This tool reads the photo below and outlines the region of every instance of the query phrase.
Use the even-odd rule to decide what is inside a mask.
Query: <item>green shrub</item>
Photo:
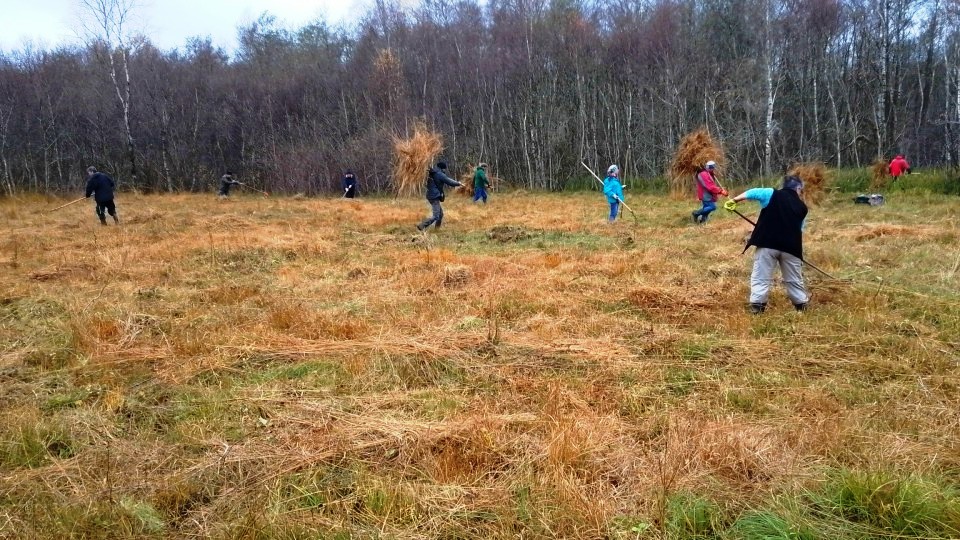
[[[960,536],[960,499],[955,492],[928,481],[911,476],[901,477],[885,472],[840,471],[824,488],[823,510],[844,520],[903,537],[926,538],[950,538]]]
[[[790,522],[779,515],[769,511],[757,511],[748,513],[737,520],[729,532],[729,538],[739,540],[815,540],[819,537],[804,525]]]
[[[10,426],[0,433],[0,468],[33,468],[41,466],[50,458],[56,458],[63,459],[71,457],[76,454],[75,442],[66,429],[62,426],[45,423],[33,424],[26,423],[16,426]]]
[[[713,501],[687,493],[678,493],[670,497],[667,502],[666,534],[669,539],[705,539],[716,538],[718,532],[723,530],[723,521],[720,509]]]

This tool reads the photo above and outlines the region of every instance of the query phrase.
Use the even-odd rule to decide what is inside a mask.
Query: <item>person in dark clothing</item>
[[[355,198],[357,191],[357,180],[352,170],[347,169],[342,181],[342,185],[344,192],[343,198]]]
[[[446,168],[446,163],[441,161],[429,170],[426,181],[426,198],[431,207],[432,215],[416,226],[418,230],[423,231],[433,223],[438,229],[441,225],[443,217],[443,212],[441,204],[445,197],[444,192],[444,186],[457,187],[463,186],[460,182],[452,179],[445,174]]]
[[[745,200],[757,200],[762,208],[753,232],[744,251],[751,246],[756,247],[751,278],[750,311],[756,315],[765,311],[775,269],[779,265],[787,294],[797,311],[805,311],[810,297],[805,287],[802,275],[803,254],[802,249],[802,236],[808,210],[800,196],[803,186],[802,180],[794,176],[786,176],[781,189],[765,188],[752,189],[735,197],[724,206],[735,211],[737,202]]]
[[[117,225],[119,221],[117,214],[114,199],[115,182],[110,176],[98,171],[95,167],[91,166],[87,170],[88,180],[85,192],[85,197],[89,198],[92,194],[96,203],[96,213],[99,218],[102,225],[107,225],[106,218],[106,213],[110,214]]]
[[[221,177],[221,184],[218,195],[222,198],[229,197],[229,193],[230,189],[233,185],[239,184],[240,183],[233,178],[232,172],[228,171]]]

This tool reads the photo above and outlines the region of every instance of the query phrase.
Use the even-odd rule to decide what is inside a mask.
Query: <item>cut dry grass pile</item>
[[[426,177],[430,167],[434,165],[437,158],[443,150],[443,141],[442,136],[431,130],[422,122],[416,122],[413,128],[413,134],[407,138],[394,137],[394,148],[393,181],[394,189],[399,196],[412,197],[419,195],[423,192]]]
[[[889,172],[888,163],[883,156],[878,156],[874,161],[870,167],[871,175],[871,180],[870,189],[873,191],[877,191],[885,189],[889,184],[892,177]]]
[[[795,176],[801,179],[804,183],[803,196],[805,202],[814,205],[819,205],[823,200],[830,182],[830,174],[825,164],[821,162],[812,162],[808,163],[799,163],[792,166],[789,170],[787,174],[791,176]]]
[[[960,465],[957,452],[960,309],[953,200],[910,195],[870,213],[844,203],[818,212],[805,239],[809,258],[830,273],[860,275],[861,281],[828,282],[809,272],[813,309],[799,317],[778,288],[763,318],[744,310],[751,261],[738,255],[747,227],[734,216],[719,215],[704,229],[676,222],[685,205],[636,194],[651,224],[639,229],[606,225],[594,195],[518,194],[496,211],[450,200],[444,227],[419,243],[410,242],[422,201],[365,199],[361,208],[330,200],[236,196],[228,204],[198,196],[120,196],[118,206],[131,223],[100,228],[87,207],[50,216],[24,211],[29,199],[0,202],[0,295],[0,537],[371,538],[637,538],[759,538],[784,536],[752,529],[757,511],[780,517],[785,531],[827,531],[829,537],[957,538],[956,496],[947,479]],[[862,501],[855,524],[833,501]]]
[[[722,148],[712,137],[706,128],[701,128],[683,137],[678,145],[668,176],[671,196],[675,198],[686,198],[695,192],[695,180],[694,176],[699,169],[703,168],[708,161],[715,161],[717,165],[717,175],[722,176],[725,164],[725,154]]]

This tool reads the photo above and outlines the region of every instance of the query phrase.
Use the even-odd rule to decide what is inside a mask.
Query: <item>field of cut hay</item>
[[[447,201],[443,228],[424,237],[413,230],[428,209],[422,201],[381,199],[335,200],[240,196],[221,202],[210,196],[118,196],[121,227],[101,227],[86,203],[44,216],[40,211],[66,202],[38,197],[0,201],[0,537],[9,538],[672,538],[955,538],[960,536],[960,211],[955,198],[898,194],[876,209],[828,198],[810,214],[805,251],[812,262],[844,281],[830,281],[807,272],[814,298],[809,312],[797,315],[778,289],[765,316],[750,316],[745,308],[751,256],[739,254],[749,225],[721,211],[703,228],[686,223],[693,202],[633,194],[641,220],[605,224],[606,206],[600,194],[495,194],[484,208],[457,197]]]

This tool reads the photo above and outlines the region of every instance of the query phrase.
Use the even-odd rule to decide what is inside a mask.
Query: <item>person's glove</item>
[[[728,196],[728,191],[725,189],[721,188],[720,195],[725,197]]]
[[[737,207],[737,203],[735,200],[731,199],[726,201],[723,206],[726,210],[731,212],[736,211]]]

